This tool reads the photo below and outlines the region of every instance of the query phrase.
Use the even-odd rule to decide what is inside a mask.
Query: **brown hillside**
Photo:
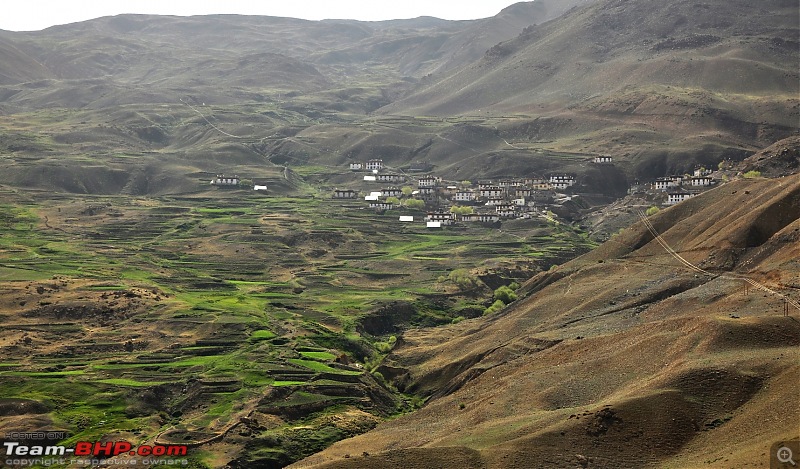
[[[640,221],[593,252],[532,279],[523,287],[524,297],[496,315],[468,321],[443,329],[408,332],[383,368],[385,373],[394,376],[396,385],[433,396],[422,410],[383,424],[368,434],[341,442],[293,467],[438,467],[436,461],[459,460],[463,467],[527,468],[532,467],[765,467],[772,442],[800,436],[800,411],[795,396],[800,376],[800,310],[790,306],[791,317],[783,317],[781,296],[750,287],[745,295],[743,276],[797,301],[800,288],[800,176],[775,179],[739,180],[654,215],[651,220],[666,242],[690,262],[704,267],[711,275],[695,273],[666,253]]]
[[[797,132],[800,85],[798,47],[797,2],[773,0],[756,4],[742,1],[676,2],[603,0],[576,8],[550,22],[526,29],[518,37],[490,48],[482,59],[452,72],[429,77],[417,91],[381,109],[385,114],[456,116],[466,114],[478,119],[505,115],[506,122],[497,126],[502,137],[518,148],[541,148],[580,152],[613,154],[633,163],[628,173],[644,179],[687,168],[682,165],[705,164],[727,158],[737,160]]]

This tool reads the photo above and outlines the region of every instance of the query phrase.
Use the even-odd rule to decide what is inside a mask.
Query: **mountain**
[[[586,153],[610,153],[629,157],[636,177],[652,177],[677,168],[680,160],[703,164],[703,157],[739,159],[797,131],[799,85],[797,3],[777,0],[754,4],[745,1],[673,2],[667,4],[652,0],[624,1],[602,0],[570,11],[551,22],[527,28],[517,37],[490,48],[482,59],[452,72],[427,78],[422,87],[379,111],[388,114],[454,116],[516,116],[498,129],[508,141]]]
[[[0,52],[9,58],[0,62],[0,112],[27,123],[24,129],[9,125],[0,139],[0,149],[13,147],[15,154],[90,153],[92,158],[119,153],[140,155],[136,162],[177,158],[191,161],[192,171],[222,171],[234,162],[254,168],[267,163],[340,167],[349,161],[380,156],[393,167],[405,168],[415,161],[429,161],[440,175],[454,180],[568,172],[581,176],[593,192],[616,198],[625,193],[629,182],[718,165],[723,160],[736,161],[798,132],[798,32],[795,1],[773,0],[755,5],[741,1],[684,1],[667,5],[650,0],[540,1],[514,4],[493,17],[469,22],[424,18],[376,22],[332,20],[318,22],[284,18],[226,15],[187,17],[122,15],[24,33],[0,32]],[[612,154],[617,163],[608,174],[598,175],[585,161],[596,154]],[[35,186],[48,187],[55,182],[25,165],[12,169]],[[69,109],[70,119],[47,118],[36,110]],[[101,190],[111,193],[127,185],[110,184]]]
[[[404,76],[419,77],[433,69],[459,66],[478,58],[491,45],[510,38],[525,26],[558,16],[567,6],[581,2],[574,0],[560,3],[550,1],[519,3],[492,18],[470,21],[450,21],[428,18],[398,21],[366,22],[343,20],[310,21],[287,18],[223,15],[180,17],[141,15],[122,15],[49,28],[43,31],[19,33],[3,32],[2,53],[9,57],[0,64],[0,77],[6,77],[0,84],[18,84],[48,78],[64,80],[65,94],[72,94],[87,80],[102,80],[111,90],[119,88],[121,105],[136,99],[140,102],[163,102],[171,100],[167,91],[175,92],[184,89],[207,89],[209,94],[231,97],[228,91],[220,92],[220,88],[246,89],[255,92],[280,90],[304,93],[352,85],[352,81],[379,75],[384,87]],[[30,93],[9,101],[29,108],[58,105],[73,107],[107,104],[87,100],[37,100]],[[58,87],[61,83],[48,81],[48,89]],[[124,97],[132,92],[136,97]]]
[[[800,373],[800,330],[797,280],[800,276],[800,175],[772,179],[741,179],[665,210],[629,228],[590,253],[530,279],[521,289],[521,298],[498,313],[443,328],[407,331],[380,371],[401,389],[430,396],[424,409],[380,425],[371,432],[340,443],[291,467],[357,468],[432,467],[447,465],[475,468],[584,467],[743,467],[764,465],[771,443],[797,437],[798,407],[793,404]],[[789,300],[790,317],[783,316],[784,298]],[[661,241],[677,253],[668,254]]]

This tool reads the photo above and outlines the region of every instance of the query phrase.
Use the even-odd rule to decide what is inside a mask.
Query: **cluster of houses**
[[[544,178],[508,179],[496,181],[482,181],[475,185],[466,181],[456,184],[450,184],[438,177],[430,174],[415,176],[388,171],[381,159],[374,159],[363,163],[348,163],[352,171],[367,171],[371,174],[364,175],[364,181],[377,183],[406,184],[405,190],[393,185],[388,185],[378,190],[371,191],[366,195],[354,189],[334,189],[332,197],[336,199],[359,199],[363,196],[371,209],[382,211],[394,209],[401,199],[416,199],[425,202],[425,207],[435,211],[429,211],[425,219],[429,227],[440,227],[459,222],[472,222],[493,223],[504,219],[531,218],[536,212],[534,206],[553,202],[556,190],[564,190],[577,184],[573,175],[559,174]],[[413,217],[403,216],[400,221],[413,221]],[[466,209],[451,210],[452,207],[471,207]]]
[[[503,220],[539,216],[539,208],[571,198],[559,193],[575,186],[577,181],[573,174],[552,174],[545,178],[520,178],[489,181],[450,183],[432,174],[413,175],[408,172],[419,173],[422,169],[431,170],[431,165],[417,161],[407,172],[386,167],[382,159],[371,159],[365,162],[349,162],[349,170],[364,173],[363,180],[368,183],[385,184],[382,188],[364,193],[351,188],[335,189],[332,195],[333,199],[356,200],[363,197],[369,208],[381,212],[394,209],[405,200],[418,200],[417,207],[428,209],[425,219],[427,226],[436,228],[460,222],[494,223]],[[666,193],[665,205],[673,205],[695,196],[716,183],[710,171],[700,167],[691,175],[675,175],[656,179],[649,185],[634,184],[629,192],[648,192],[652,195],[661,197]],[[238,175],[229,176],[218,174],[210,181],[213,186],[240,186],[241,180]],[[612,164],[612,156],[601,155],[589,161],[598,164]],[[406,215],[400,217],[400,222],[413,222],[415,217]],[[255,185],[254,190],[267,190],[266,186]]]
[[[675,175],[666,177],[658,178],[652,183],[651,190],[657,193],[667,192],[667,197],[665,205],[673,205],[693,197],[702,191],[712,186],[717,182],[711,177],[712,172],[704,168],[700,168],[695,170],[692,175]],[[634,185],[634,191],[638,185]]]

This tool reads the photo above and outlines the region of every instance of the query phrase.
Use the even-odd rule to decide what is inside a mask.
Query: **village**
[[[402,215],[397,219],[403,223],[424,222],[427,228],[440,228],[460,223],[478,223],[499,226],[498,222],[507,220],[541,218],[553,219],[555,211],[565,203],[581,196],[581,184],[576,175],[559,173],[540,177],[510,178],[475,181],[448,181],[431,173],[432,165],[422,162],[413,163],[405,169],[387,167],[382,159],[371,159],[364,162],[349,162],[347,168],[362,183],[375,184],[376,190],[359,190],[352,188],[335,188],[330,195],[333,199],[345,201],[364,200],[364,208],[381,213],[398,209],[423,212],[425,216]],[[656,205],[670,206],[688,199],[718,184],[725,176],[724,171],[716,172],[701,167],[694,170],[692,174],[672,175],[644,183],[635,181],[628,190],[628,194],[643,196],[653,200]],[[244,183],[238,175],[228,176],[220,174],[211,180],[212,185],[223,187],[239,187]],[[613,164],[613,158],[606,154],[587,160],[588,164],[607,165]],[[254,191],[267,191],[267,185],[253,185]]]
[[[551,174],[543,177],[511,178],[488,181],[448,181],[429,173],[430,165],[419,163],[411,165],[407,172],[385,166],[381,159],[372,159],[365,162],[351,162],[348,169],[355,173],[364,173],[363,181],[385,186],[367,193],[350,188],[333,190],[332,197],[336,199],[363,199],[369,208],[381,212],[402,207],[426,210],[424,221],[428,228],[440,228],[461,222],[492,224],[505,220],[528,219],[539,217],[552,219],[553,214],[550,210],[581,195],[579,181],[574,174]],[[665,206],[673,205],[688,199],[718,183],[710,170],[699,168],[690,175],[678,175],[660,178],[648,184],[641,184],[637,181],[629,190],[629,194],[644,193]],[[602,155],[592,158],[589,163],[602,165],[613,164],[612,156]],[[399,216],[399,222],[414,222],[414,216]]]

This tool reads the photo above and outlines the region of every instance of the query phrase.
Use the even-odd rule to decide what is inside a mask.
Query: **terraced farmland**
[[[208,449],[229,444],[241,449],[231,457],[245,465],[260,459],[283,464],[318,451],[334,441],[368,430],[389,416],[411,410],[423,401],[400,392],[375,371],[396,342],[392,333],[410,327],[443,324],[479,313],[492,302],[492,283],[509,284],[586,250],[590,246],[580,232],[544,220],[505,224],[501,230],[475,225],[430,233],[421,225],[400,225],[394,215],[384,215],[313,195],[313,188],[299,195],[254,195],[248,191],[205,192],[176,197],[82,196],[5,189],[0,215],[0,348],[5,359],[0,370],[3,397],[37,403],[36,414],[3,419],[5,430],[40,428],[68,431],[68,442],[110,436],[135,442],[180,442]],[[449,279],[454,270],[467,271],[476,281],[467,291]],[[200,468],[203,451],[192,457]]]

